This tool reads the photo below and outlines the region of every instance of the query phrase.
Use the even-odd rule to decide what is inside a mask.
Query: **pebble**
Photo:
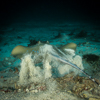
[[[18,89],[18,92],[21,92],[21,89]]]
[[[9,60],[9,58],[5,57],[5,60]]]
[[[11,65],[13,63],[9,62],[8,61],[8,65]]]
[[[39,91],[37,90],[33,90],[30,92],[36,93]]]
[[[29,89],[26,89],[27,94],[29,91]]]

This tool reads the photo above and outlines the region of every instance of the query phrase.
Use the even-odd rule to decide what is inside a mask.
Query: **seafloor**
[[[91,81],[88,77],[83,74],[80,77],[79,75],[75,76],[72,74],[75,72],[68,74],[63,77],[54,78],[52,77],[47,80],[46,81],[45,79],[43,83],[32,83],[25,87],[23,86],[20,87],[16,84],[19,79],[20,64],[21,60],[15,58],[10,55],[13,48],[18,45],[28,46],[36,44],[39,41],[46,42],[44,41],[49,41],[51,45],[55,45],[58,47],[64,45],[68,43],[73,42],[77,44],[77,47],[76,54],[81,56],[83,61],[84,71],[94,78],[96,82],[100,84],[100,34],[99,36],[100,30],[100,26],[96,26],[85,23],[69,23],[65,22],[53,24],[49,22],[41,23],[29,22],[25,22],[27,23],[18,23],[12,24],[8,26],[4,26],[0,28],[0,100],[100,100],[100,88],[95,82]]]

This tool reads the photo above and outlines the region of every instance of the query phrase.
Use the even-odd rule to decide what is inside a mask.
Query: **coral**
[[[32,57],[32,54],[29,54],[27,55],[23,58],[22,57],[21,67],[19,75],[19,85],[25,85],[29,84],[33,82],[37,82],[41,81],[42,77],[41,79],[42,73],[40,70],[40,67],[35,67],[33,60],[31,57]]]

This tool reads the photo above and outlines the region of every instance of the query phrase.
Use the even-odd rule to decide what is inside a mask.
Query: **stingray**
[[[36,45],[28,47],[20,45],[17,46],[12,50],[11,55],[20,59],[24,56],[24,54],[28,53],[32,53],[32,55],[36,54],[36,52],[37,54],[41,46],[46,45],[44,44],[49,44],[48,40],[47,43],[42,43],[39,41]],[[97,82],[90,76],[84,71],[76,65],[67,60],[65,59],[67,58],[64,58],[58,55],[54,54],[50,52],[47,53],[49,54],[56,59],[57,59],[62,62],[73,67],[74,68],[75,68],[86,75],[87,77],[98,85],[100,86],[100,84]],[[64,57],[66,55],[65,52],[66,49],[70,49],[74,51],[76,51],[76,47],[78,46],[74,43],[69,43],[65,45],[58,48],[55,46],[54,45],[54,49],[58,50]]]
[[[41,46],[46,45],[44,44],[49,44],[48,40],[46,43],[42,43],[39,41],[36,45],[28,47],[20,45],[17,46],[12,50],[11,55],[20,59],[22,58],[25,53],[31,53],[32,52],[33,56],[36,52],[37,54]],[[69,43],[63,46],[59,47],[60,50],[64,52],[65,49],[71,49],[75,51],[76,51],[76,49],[77,45],[74,43]]]

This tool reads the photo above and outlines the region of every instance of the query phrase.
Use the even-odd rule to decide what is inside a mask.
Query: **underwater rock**
[[[100,71],[100,56],[93,54],[86,54],[84,55],[83,56],[83,60],[87,62],[85,63],[87,63],[91,66],[91,70],[93,75],[98,75]]]

